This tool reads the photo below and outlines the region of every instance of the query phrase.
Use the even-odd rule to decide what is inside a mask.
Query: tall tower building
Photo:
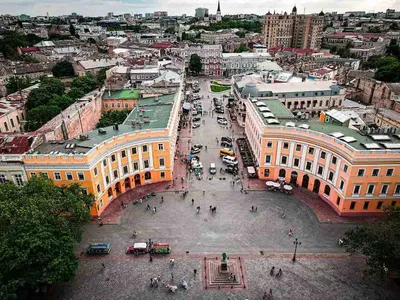
[[[308,15],[297,14],[297,8],[294,6],[290,15],[285,12],[284,14],[272,14],[269,12],[263,17],[263,27],[262,31],[264,44],[268,47],[273,47],[278,46],[298,48],[307,48],[318,49],[321,45],[324,21],[323,15],[314,16]]]
[[[222,20],[220,6],[220,1],[218,1],[218,4],[216,16],[216,21],[219,22]]]

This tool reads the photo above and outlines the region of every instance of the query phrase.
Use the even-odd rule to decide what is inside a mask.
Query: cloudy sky
[[[215,13],[218,0],[204,0],[200,1],[192,0],[0,0],[1,14],[7,13],[17,15],[24,13],[32,16],[43,15],[47,12],[51,15],[65,15],[74,12],[87,16],[103,16],[108,12],[114,12],[115,14],[126,13],[139,13],[152,12],[156,10],[164,10],[168,11],[169,15],[182,15],[180,14],[194,15],[194,9],[197,7],[204,7],[209,8],[210,13]],[[354,0],[306,0],[289,2],[266,0],[221,0],[221,8],[222,14],[250,13],[265,14],[268,10],[280,12],[285,11],[290,11],[295,3],[299,12],[314,13],[321,10],[343,12],[353,10],[360,11],[373,12],[384,11],[389,7],[400,11],[400,0],[384,0],[376,1]]]

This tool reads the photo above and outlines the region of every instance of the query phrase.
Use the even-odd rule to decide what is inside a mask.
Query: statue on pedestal
[[[228,261],[227,255],[226,253],[222,253],[221,268],[221,272],[228,272],[228,268],[227,259]]]

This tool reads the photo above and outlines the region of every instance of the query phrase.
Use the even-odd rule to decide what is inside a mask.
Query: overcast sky
[[[182,15],[180,14],[194,15],[194,11],[196,7],[207,7],[212,15],[216,12],[217,4],[217,0],[204,0],[200,1],[192,0],[0,0],[0,14],[7,13],[17,15],[24,13],[33,16],[40,15],[44,15],[48,12],[51,15],[65,15],[74,12],[87,16],[104,16],[108,12],[114,12],[115,14],[128,13],[138,13],[153,12],[156,10],[164,10],[168,11],[169,15]],[[400,0],[384,0],[376,1],[354,0],[308,0],[288,2],[267,0],[221,0],[221,8],[222,14],[255,13],[260,15],[268,12],[268,10],[279,12],[286,11],[290,12],[294,4],[297,4],[298,12],[315,13],[322,10],[326,12],[335,11],[342,13],[346,11],[359,11],[374,12],[385,11],[389,8],[400,10]]]

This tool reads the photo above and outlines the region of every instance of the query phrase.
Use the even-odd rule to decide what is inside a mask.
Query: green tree
[[[175,28],[173,27],[169,27],[163,32],[170,34],[175,34]]]
[[[100,84],[104,84],[104,83],[106,79],[106,71],[110,68],[103,68],[100,70],[99,71],[97,75],[97,79]]]
[[[49,93],[57,95],[61,95],[64,94],[65,88],[65,84],[60,81],[59,79],[50,77],[42,77],[40,83],[40,88],[42,89],[46,89]]]
[[[16,31],[9,31],[5,30],[0,32],[1,37],[0,40],[0,52],[2,52],[5,58],[13,60],[23,60],[23,57],[17,52],[17,47],[24,47],[31,46],[39,42],[43,39],[33,34],[29,34],[25,35],[20,33]]]
[[[56,116],[61,112],[61,110],[58,106],[52,105],[41,105],[39,106],[27,111],[26,122],[25,129],[28,131],[34,131],[38,129]]]
[[[76,31],[74,26],[72,25],[74,24],[70,24],[69,29],[70,34],[71,36],[75,36],[76,35]]]
[[[75,102],[75,100],[68,95],[66,94],[62,95],[58,95],[53,98],[49,104],[49,105],[56,106],[62,110],[64,110]]]
[[[346,242],[346,250],[351,253],[359,253],[365,255],[367,259],[367,268],[366,272],[372,275],[387,276],[400,276],[400,207],[385,207],[386,215],[382,220],[369,223],[361,227],[357,227],[346,232],[345,236]]]
[[[29,110],[42,105],[47,105],[53,99],[53,95],[47,91],[48,90],[42,88],[38,88],[31,91],[27,99],[27,106],[28,110]]]
[[[239,31],[235,33],[239,38],[244,38],[245,36],[245,32],[243,31]]]
[[[57,62],[52,69],[52,72],[55,77],[68,77],[73,76],[75,75],[72,63],[66,60],[62,60],[62,61]]]
[[[32,82],[30,78],[28,77],[19,77],[13,76],[8,79],[7,82],[6,87],[8,95],[9,94],[15,93],[15,92],[26,88],[32,85]]]
[[[242,43],[239,47],[234,50],[235,53],[247,52],[250,51],[249,47],[244,43]]]
[[[131,110],[124,109],[126,110],[118,111],[107,111],[103,113],[96,127],[99,128],[110,126],[116,124],[122,124],[129,114]]]
[[[69,94],[68,92],[68,96],[75,100],[80,98],[84,96],[85,94],[81,89],[73,87],[72,89],[71,87]]]
[[[197,75],[202,71],[202,64],[200,56],[196,54],[192,54],[190,58],[189,65],[189,70]]]
[[[0,300],[16,299],[18,292],[22,290],[29,291],[42,290],[57,282],[68,281],[72,279],[78,266],[78,260],[74,253],[74,242],[80,242],[82,235],[82,226],[90,220],[90,208],[94,201],[93,195],[84,195],[81,191],[81,187],[77,184],[60,187],[55,186],[52,181],[43,177],[33,177],[22,188],[10,183],[0,185]]]
[[[87,93],[97,88],[99,84],[99,83],[96,77],[91,74],[87,74],[86,76],[79,77],[74,79],[71,84],[71,89],[74,88],[76,88],[83,91],[85,93]]]

